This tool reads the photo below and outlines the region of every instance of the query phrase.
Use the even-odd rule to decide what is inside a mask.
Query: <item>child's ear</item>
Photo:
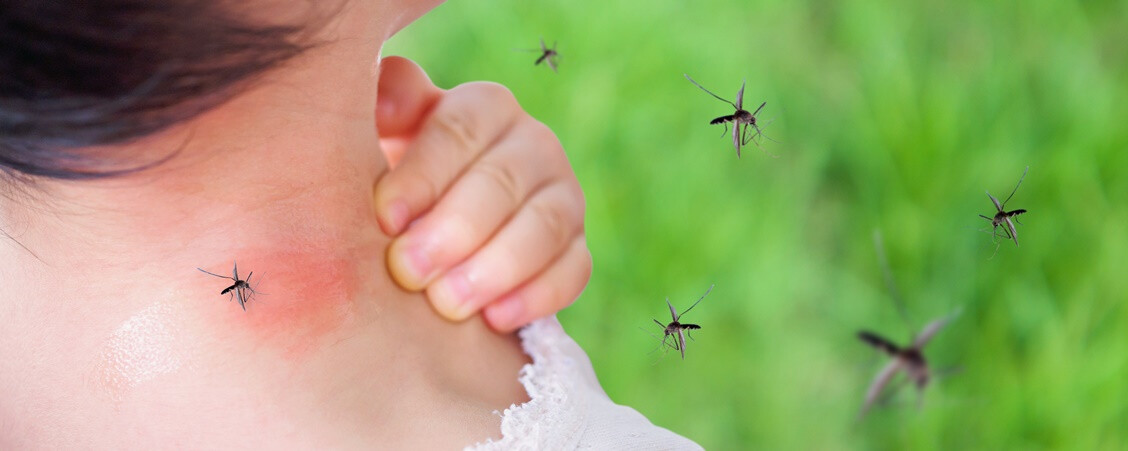
[[[409,138],[414,136],[426,115],[442,96],[443,91],[434,85],[426,74],[419,66],[409,59],[393,56],[382,59],[380,63],[375,120],[381,138]]]

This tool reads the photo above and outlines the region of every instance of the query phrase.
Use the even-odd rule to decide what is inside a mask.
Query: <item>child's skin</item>
[[[409,1],[351,0],[318,37],[330,41],[264,77],[255,87],[197,118],[136,142],[99,150],[110,156],[162,156],[179,148],[174,158],[151,170],[99,182],[42,182],[36,190],[0,195],[0,225],[36,255],[5,239],[0,246],[0,449],[169,447],[182,448],[454,448],[499,435],[499,417],[491,412],[528,399],[515,377],[527,359],[514,336],[496,334],[476,312],[482,308],[493,327],[504,331],[569,304],[586,282],[591,265],[582,234],[583,197],[554,135],[523,112],[508,92],[494,84],[470,84],[441,92],[409,61],[394,58],[375,65],[382,41],[434,5]],[[195,267],[225,275],[235,259],[258,292],[243,311],[220,292],[229,282],[198,272]],[[419,240],[436,231],[431,274],[420,277],[405,265]],[[452,274],[468,274],[476,294],[462,307],[453,306],[443,287]],[[296,17],[307,2],[267,2],[246,7],[263,17]],[[421,294],[402,291],[390,275],[412,290],[425,288],[439,311],[462,322],[441,319]],[[391,171],[382,147],[401,158]],[[403,200],[407,214],[397,213],[396,200]],[[538,224],[538,213],[554,219]]]

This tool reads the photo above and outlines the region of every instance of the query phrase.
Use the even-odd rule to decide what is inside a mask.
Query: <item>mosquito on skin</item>
[[[692,338],[688,331],[701,329],[700,325],[680,322],[681,317],[693,308],[706,297],[715,285],[711,285],[707,291],[692,305],[684,311],[679,314],[672,305],[667,298],[666,301],[671,314],[672,320],[669,324],[664,324],[655,319],[653,321],[663,328],[663,335],[660,347],[670,346],[666,343],[666,339],[672,336],[674,337],[672,347],[676,350],[680,351],[683,361],[685,357],[685,336],[689,335],[691,340]]]
[[[550,48],[546,46],[543,37],[540,40],[540,49],[514,49],[519,51],[534,52],[539,52],[540,56],[535,61],[534,66],[544,63],[555,72],[557,72],[557,61],[560,55],[556,49],[556,44],[555,40],[552,47]]]
[[[987,191],[987,194],[997,210],[996,214],[992,217],[981,215],[979,216],[991,222],[992,230],[993,240],[997,240],[999,227],[1003,226],[1004,236],[1008,239],[1012,239],[1018,247],[1017,232],[1014,223],[1018,222],[1017,216],[1028,212],[1024,209],[1018,209],[1009,211],[1005,210],[1006,204],[1014,195],[1024,179],[1030,167],[1027,167],[1015,188],[1007,199],[1001,203]]]
[[[738,90],[736,104],[713,93],[696,82],[687,74],[683,74],[691,83],[712,96],[734,107],[735,111],[732,115],[720,116],[710,121],[710,125],[724,124],[725,130],[722,135],[728,132],[728,123],[733,123],[733,144],[739,159],[741,155],[741,146],[751,142],[759,146],[755,141],[755,137],[762,136],[766,138],[757,122],[757,115],[767,103],[763,102],[754,112],[750,113],[742,108],[745,85],[742,81],[742,87]],[[756,130],[749,137],[749,129]]]
[[[235,262],[232,275],[231,277],[219,275],[199,268],[196,268],[202,272],[217,277],[232,280],[234,283],[221,291],[220,294],[229,294],[229,301],[233,298],[237,298],[239,305],[246,312],[245,304],[249,301],[249,297],[245,291],[250,291],[253,295],[258,293],[251,287],[249,282],[254,272],[249,273],[246,279],[240,279],[237,270],[237,262]]]

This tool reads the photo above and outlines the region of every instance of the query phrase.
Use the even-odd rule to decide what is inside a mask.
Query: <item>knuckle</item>
[[[533,142],[550,144],[546,146],[537,146],[553,153],[563,153],[563,148],[558,138],[553,130],[545,124],[527,115],[526,123]]]
[[[562,202],[552,201],[544,201],[542,202],[534,202],[529,205],[532,211],[548,232],[549,236],[557,243],[564,243],[568,242],[574,230],[574,223],[573,216],[567,207]]]
[[[408,205],[409,209],[416,211],[422,207],[428,206],[440,195],[439,187],[434,185],[434,180],[424,174],[412,172],[407,174],[405,170],[400,181],[402,184],[398,190],[398,194],[406,196],[406,199],[409,204],[416,204],[421,202],[429,205]]]
[[[512,205],[518,205],[523,198],[524,188],[516,171],[512,166],[497,162],[482,161],[471,170],[490,181],[498,185],[507,196]]]
[[[432,124],[440,139],[448,141],[455,151],[471,152],[481,138],[479,126],[475,113],[469,110],[460,108],[444,108],[435,112]]]
[[[569,200],[568,205],[570,208],[569,213],[575,217],[582,218],[586,209],[586,200],[582,189],[577,179],[573,176],[565,181],[563,188],[565,198]]]
[[[412,171],[400,171],[389,173],[388,183],[377,187],[378,194],[386,205],[394,200],[401,199],[407,201],[409,209],[414,212],[426,206],[419,205],[420,202],[425,203],[433,202],[437,197],[439,190],[432,178],[423,173]]]
[[[484,81],[477,81],[464,84],[460,88],[471,90],[479,91],[481,95],[503,102],[507,102],[513,105],[517,105],[516,97],[509,88],[499,83]]]

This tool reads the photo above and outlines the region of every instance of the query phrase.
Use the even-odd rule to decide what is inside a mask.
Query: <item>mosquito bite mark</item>
[[[213,315],[220,326],[220,333],[233,340],[250,340],[263,349],[272,349],[288,360],[299,362],[331,340],[334,333],[348,326],[356,318],[357,307],[353,301],[360,285],[360,278],[355,269],[355,260],[342,255],[328,256],[320,253],[278,252],[265,255],[256,255],[256,275],[260,269],[266,274],[253,289],[260,291],[247,306],[246,314],[234,315],[216,310]]]

